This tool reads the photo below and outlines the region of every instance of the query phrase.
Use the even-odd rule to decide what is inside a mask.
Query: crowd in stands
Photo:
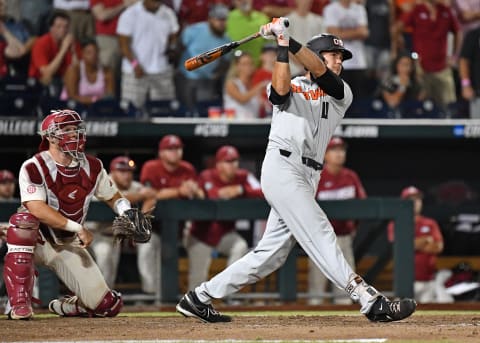
[[[214,62],[190,72],[183,67],[185,59],[231,41],[243,38],[256,31],[273,17],[284,16],[290,18],[290,34],[304,45],[314,34],[327,32],[337,35],[353,53],[353,58],[345,63],[342,76],[352,88],[355,99],[346,117],[423,118],[480,117],[480,48],[477,39],[480,33],[480,3],[475,0],[158,0],[0,0],[0,92],[1,102],[0,115],[26,115],[43,117],[51,108],[72,107],[89,116],[204,116],[221,114],[239,119],[268,117],[271,112],[264,90],[269,78],[271,60],[265,54],[276,49],[263,39],[252,40]],[[292,56],[290,63],[293,76],[305,73]]]

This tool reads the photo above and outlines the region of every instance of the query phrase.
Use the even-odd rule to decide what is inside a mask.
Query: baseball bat
[[[228,53],[244,43],[248,42],[261,36],[260,32],[256,32],[242,39],[237,41],[233,41],[212,49],[208,51],[192,57],[185,61],[184,66],[186,70],[191,71],[216,60],[222,56]],[[284,21],[286,27],[290,26],[288,20]]]

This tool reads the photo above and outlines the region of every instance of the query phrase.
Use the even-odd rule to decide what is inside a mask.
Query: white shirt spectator
[[[367,14],[364,6],[356,3],[351,3],[347,9],[338,2],[333,2],[325,7],[323,12],[324,24],[325,28],[331,27],[335,27],[343,29],[354,28],[361,26],[367,26],[368,24]],[[345,48],[351,51],[353,55],[353,59],[343,62],[344,69],[367,69],[367,64],[365,54],[364,40],[343,40]]]
[[[301,16],[295,11],[287,15],[290,23],[289,30],[290,35],[303,45],[305,45],[311,37],[325,32],[325,28],[322,17],[314,13],[310,12],[305,16]],[[291,73],[293,76],[298,75],[304,75],[304,67],[291,61],[290,62]]]
[[[165,72],[171,68],[166,55],[168,45],[169,35],[179,32],[179,26],[177,18],[174,11],[167,6],[162,5],[155,14],[148,11],[144,8],[142,0],[137,3],[129,7],[120,15],[117,27],[117,34],[131,37],[131,48],[141,66],[147,74],[155,74]],[[122,72],[127,73],[133,73],[133,69],[128,59],[123,58],[122,65]]]
[[[56,9],[67,10],[65,11],[74,10],[88,10],[90,7],[90,1],[88,0],[54,0],[53,3],[53,7]]]

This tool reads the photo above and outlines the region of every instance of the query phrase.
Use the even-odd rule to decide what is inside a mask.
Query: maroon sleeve
[[[151,168],[155,166],[150,162],[152,161],[146,161],[141,170],[140,178],[140,182],[145,185],[152,186],[150,187],[155,187],[155,178],[154,176],[156,172],[154,168]]]
[[[367,194],[359,177],[356,172],[352,171],[352,176],[354,181],[356,194],[356,197],[360,199],[364,199],[367,198]]]
[[[214,175],[214,170],[212,169],[207,169],[201,173],[199,177],[200,183],[200,185],[204,190],[206,194],[207,198],[214,199],[218,199],[218,192],[221,187],[219,185],[216,181]]]
[[[403,22],[404,26],[407,27],[413,27],[414,25],[414,19],[416,14],[417,6],[416,6],[409,12],[403,12],[400,18],[401,22]]]
[[[389,242],[393,242],[394,240],[394,222],[392,221],[388,223],[387,230],[387,235]]]

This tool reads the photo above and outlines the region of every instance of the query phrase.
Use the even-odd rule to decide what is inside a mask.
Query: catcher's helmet
[[[54,110],[42,121],[40,130],[38,133],[42,136],[42,141],[39,147],[39,151],[48,150],[48,144],[47,137],[53,137],[58,139],[58,144],[61,150],[66,153],[77,159],[84,153],[86,140],[86,132],[83,120],[77,112],[69,109],[65,109],[61,110]],[[76,126],[76,129],[70,132],[64,132],[63,128],[70,125]]]
[[[321,52],[330,51],[338,51],[342,52],[343,56],[343,61],[347,60],[352,58],[352,53],[344,47],[342,40],[336,36],[329,34],[324,33],[312,37],[307,43],[306,46],[315,53],[320,56]]]

